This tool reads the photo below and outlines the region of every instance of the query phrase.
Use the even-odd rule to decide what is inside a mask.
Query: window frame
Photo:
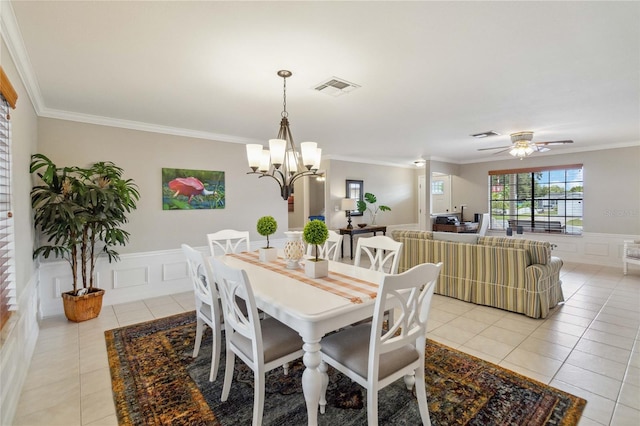
[[[583,164],[564,165],[488,171],[488,203],[492,230],[505,230],[519,233],[530,232],[536,233],[541,232],[580,236],[583,232],[584,204]]]

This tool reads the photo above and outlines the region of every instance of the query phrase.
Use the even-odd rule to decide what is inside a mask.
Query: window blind
[[[14,251],[14,232],[13,215],[11,209],[12,205],[11,180],[11,154],[10,150],[11,134],[9,105],[5,98],[1,95],[0,100],[0,276],[1,280],[0,289],[0,328],[4,327],[12,312],[17,309],[17,300],[15,276]]]

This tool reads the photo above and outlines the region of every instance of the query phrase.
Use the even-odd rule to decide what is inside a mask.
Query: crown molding
[[[25,47],[17,21],[10,1],[0,1],[0,34],[5,42],[29,98],[35,110],[37,115],[40,115],[44,105],[39,85],[35,76],[31,62]]]
[[[87,114],[45,108],[40,112],[39,116],[43,117],[98,125],[128,129],[156,133],[217,141],[221,142],[238,143],[246,144],[249,143],[263,143],[255,139],[239,137],[230,135],[214,133],[182,128],[166,126],[143,122],[112,118]]]

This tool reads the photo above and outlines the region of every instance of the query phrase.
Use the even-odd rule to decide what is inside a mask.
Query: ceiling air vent
[[[492,136],[496,136],[500,135],[500,134],[494,131],[485,131],[487,132],[478,133],[470,135],[475,138],[484,138]]]
[[[320,83],[314,87],[314,90],[327,94],[331,96],[337,97],[342,95],[353,91],[361,86],[336,77],[333,77],[329,79]]]

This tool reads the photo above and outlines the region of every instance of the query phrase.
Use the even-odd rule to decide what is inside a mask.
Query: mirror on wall
[[[350,198],[355,199],[359,201],[363,201],[364,199],[363,184],[363,180],[346,180],[345,198]],[[351,211],[351,216],[362,216],[364,213],[357,210],[353,210],[355,211]]]

